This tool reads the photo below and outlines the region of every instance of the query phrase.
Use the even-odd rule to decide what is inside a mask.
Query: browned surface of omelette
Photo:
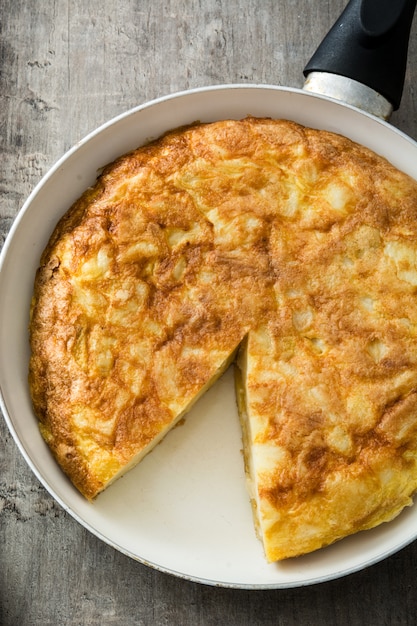
[[[237,398],[242,423],[246,470],[257,528],[269,562],[305,553],[392,518],[411,502],[417,486],[417,184],[378,156],[338,135],[304,128],[292,122],[249,118],[184,128],[127,155],[106,168],[94,187],[88,190],[59,223],[43,255],[36,279],[31,319],[30,387],[42,433],[65,472],[86,498],[92,498],[136,462],[172,427],[233,359],[237,348]]]

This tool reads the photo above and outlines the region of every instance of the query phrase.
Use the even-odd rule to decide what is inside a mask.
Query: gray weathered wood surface
[[[247,82],[302,86],[302,68],[345,5],[345,0],[104,0],[100,4],[82,0],[0,0],[0,238],[2,242],[25,198],[47,170],[68,148],[100,124],[131,107],[161,95],[208,84]],[[140,565],[112,549],[87,532],[55,503],[27,467],[4,423],[0,419],[0,625],[160,625],[319,625],[408,625],[417,624],[417,542],[375,566],[345,578],[313,587],[274,591],[239,591],[213,588],[180,580]],[[391,121],[411,136],[417,139],[417,30],[414,25],[410,45],[408,70],[402,105]]]

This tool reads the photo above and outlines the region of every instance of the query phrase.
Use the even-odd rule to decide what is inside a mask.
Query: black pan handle
[[[320,45],[304,69],[306,78],[311,72],[323,72],[346,77],[365,85],[385,98],[395,110],[399,107],[403,90],[407,59],[409,37],[417,0],[351,0],[348,4],[338,20]]]

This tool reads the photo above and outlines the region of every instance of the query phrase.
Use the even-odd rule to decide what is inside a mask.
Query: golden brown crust
[[[59,223],[43,255],[36,281],[31,318],[30,386],[42,433],[65,472],[86,497],[92,498],[145,453],[175,423],[221,371],[245,336],[239,360],[240,403],[254,506],[267,558],[271,561],[304,553],[394,517],[410,500],[417,487],[417,243],[417,184],[367,149],[333,133],[304,128],[292,122],[249,118],[195,126],[170,133],[159,141],[126,155],[107,167],[93,189],[88,190]]]

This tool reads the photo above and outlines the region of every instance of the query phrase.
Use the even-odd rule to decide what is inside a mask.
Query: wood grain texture
[[[44,0],[37,2],[2,0],[0,4],[0,243],[4,240],[26,197],[49,168],[65,151],[89,132],[112,117],[150,99],[176,91],[211,84],[243,82],[303,86],[302,69],[320,41],[345,6],[345,0],[137,0],[89,2],[82,0]],[[365,571],[314,587],[275,591],[254,592],[212,588],[180,580],[142,566],[97,540],[60,508],[39,483],[23,460],[2,419],[0,423],[0,622],[1,626],[88,625],[251,626],[259,624],[314,626],[318,624],[379,626],[416,624],[417,616],[417,542]],[[417,139],[417,28],[414,24],[410,44],[408,69],[401,109],[392,116],[392,123]]]

